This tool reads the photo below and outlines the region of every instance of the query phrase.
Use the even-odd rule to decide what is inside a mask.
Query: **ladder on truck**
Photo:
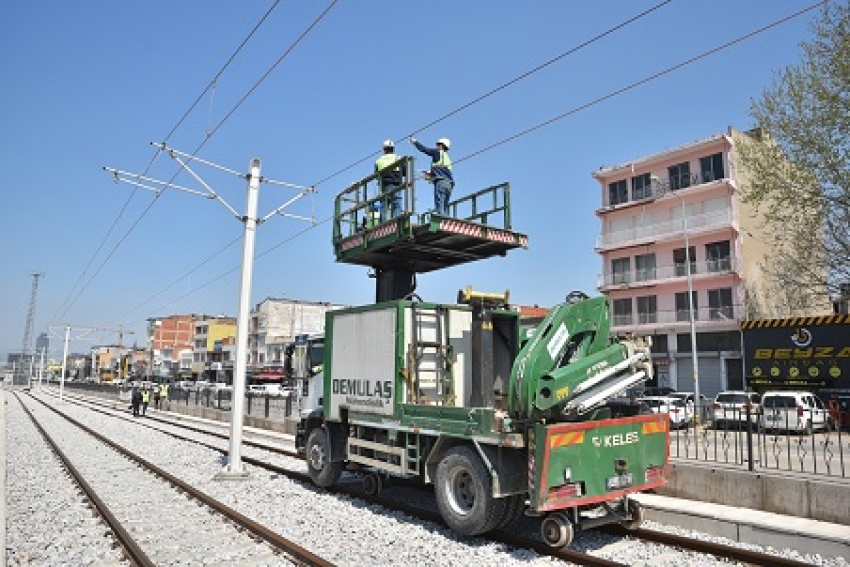
[[[445,333],[447,311],[443,307],[421,308],[415,301],[411,306],[412,341],[408,346],[407,356],[408,388],[408,403],[436,405],[454,405],[455,397],[451,367],[452,352]]]

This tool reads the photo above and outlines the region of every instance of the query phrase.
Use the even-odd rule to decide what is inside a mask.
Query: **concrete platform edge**
[[[648,520],[674,525],[743,543],[775,548],[791,548],[807,554],[815,554],[825,557],[835,557],[850,558],[850,527],[802,518],[791,517],[742,508],[649,494],[637,494],[633,497],[643,505]]]

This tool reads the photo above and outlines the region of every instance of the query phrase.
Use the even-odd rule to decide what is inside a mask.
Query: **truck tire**
[[[482,461],[472,448],[465,446],[457,446],[449,449],[439,463],[437,468],[435,488],[437,504],[441,514],[447,525],[456,532],[463,535],[479,535],[494,529],[505,517],[508,498],[495,499],[492,494],[491,478]]]
[[[523,513],[525,506],[525,494],[517,494],[506,497],[507,503],[506,509],[502,519],[494,529],[501,529],[508,526],[518,519]]]
[[[328,487],[336,483],[340,478],[343,468],[343,462],[330,462],[330,446],[326,430],[320,427],[312,430],[308,438],[306,449],[306,460],[309,474],[312,480],[317,486],[324,487]]]

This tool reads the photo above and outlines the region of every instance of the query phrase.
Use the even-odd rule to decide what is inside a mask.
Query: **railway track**
[[[803,562],[774,555],[713,542],[697,540],[653,530],[641,529],[628,532],[617,526],[610,526],[600,530],[624,541],[620,546],[647,542],[675,550],[700,554],[726,560],[740,562],[747,565],[784,566],[793,567],[809,565]],[[517,548],[531,549],[540,554],[570,563],[598,566],[614,566],[627,564],[570,549],[553,549],[538,539],[534,539],[502,530],[487,534],[487,539]],[[401,498],[391,498],[366,493],[358,483],[343,482],[327,490],[354,498],[420,519],[442,525],[443,521],[437,512],[407,503]],[[229,452],[226,443],[218,445],[156,427],[151,424],[132,420],[121,414],[116,415],[108,403],[96,402],[109,410],[92,408],[114,418],[129,420],[162,432],[182,440],[197,444],[225,455]],[[312,486],[312,482],[307,473],[271,463],[266,460],[243,455],[242,459],[246,463]],[[221,440],[227,440],[229,435],[155,416],[149,416],[144,421],[158,423]],[[302,460],[304,459],[294,451],[243,438],[243,445],[286,457]]]
[[[333,564],[244,516],[101,435],[40,401],[40,405],[25,402],[15,395],[24,410],[107,525],[130,564],[144,566],[179,564],[209,564],[211,557],[225,564],[254,565],[310,565],[329,567]],[[51,430],[62,435],[51,435]]]

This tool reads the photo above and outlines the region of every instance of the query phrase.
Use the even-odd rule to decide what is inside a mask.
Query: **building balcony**
[[[601,234],[597,239],[595,249],[600,252],[626,247],[651,244],[657,242],[672,240],[680,240],[684,238],[684,229],[682,219],[669,220],[624,230]],[[687,220],[687,230],[690,237],[732,227],[733,215],[730,208],[718,211],[689,216]]]
[[[687,265],[682,262],[671,265],[641,270],[633,270],[626,272],[608,272],[598,275],[597,289],[601,292],[626,289],[650,287],[687,278]],[[691,262],[691,274],[693,279],[704,279],[740,272],[740,262],[738,258],[728,257],[701,262]]]
[[[690,195],[705,190],[709,190],[719,184],[735,185],[735,181],[730,178],[715,178],[712,172],[708,171],[701,174],[685,174],[664,179],[659,183],[653,182],[651,186],[645,187],[637,194],[633,192],[628,196],[628,200],[613,204],[607,203],[596,210],[597,215],[601,215],[632,206],[645,204],[661,198],[669,193],[687,189]]]
[[[630,332],[641,334],[656,331],[660,328],[685,331],[690,328],[689,310],[668,310],[642,313],[622,314],[612,315],[611,324],[612,332],[619,334]],[[726,326],[737,326],[739,320],[743,319],[743,307],[730,305],[715,307],[704,307],[695,309],[694,321],[696,329],[705,331],[713,327]]]

